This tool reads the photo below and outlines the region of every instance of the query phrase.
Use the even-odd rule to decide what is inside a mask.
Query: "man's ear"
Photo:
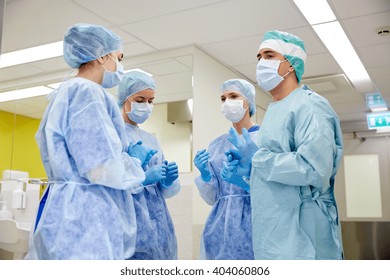
[[[96,59],[100,64],[104,64],[104,57],[101,57]]]

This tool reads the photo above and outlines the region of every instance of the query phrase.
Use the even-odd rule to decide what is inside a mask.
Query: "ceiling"
[[[277,29],[295,34],[304,40],[308,55],[302,81],[328,99],[344,123],[365,123],[366,106],[365,93],[380,92],[390,105],[390,36],[378,36],[377,28],[390,25],[390,0],[328,0],[328,1],[369,74],[373,83],[362,89],[353,87],[344,76],[343,72],[296,6],[292,0],[193,0],[189,1],[177,0],[113,0],[109,1],[91,0],[6,0],[2,38],[2,53],[9,52],[62,40],[66,29],[75,23],[82,22],[105,25],[123,38],[125,59],[124,64],[126,68],[139,67],[155,75],[159,94],[155,101],[162,102],[188,99],[191,95],[191,78],[192,64],[191,47],[196,46],[228,67],[244,76],[255,84],[256,55],[263,34],[268,30]],[[61,57],[0,69],[0,92],[13,89],[59,81],[68,76],[70,70]],[[46,97],[37,97],[11,102],[0,103],[0,110],[16,113],[36,118],[40,118],[46,105]]]

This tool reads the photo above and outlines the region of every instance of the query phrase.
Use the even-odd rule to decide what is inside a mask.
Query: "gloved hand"
[[[199,151],[198,151],[194,159],[194,163],[196,167],[197,167],[201,174],[201,177],[203,181],[208,182],[211,180],[211,174],[208,165],[209,157],[209,153],[204,149]]]
[[[242,157],[243,158],[247,158],[251,159],[258,149],[257,145],[255,144],[251,138],[247,129],[245,128],[242,129],[242,133],[243,139],[242,139],[234,128],[230,128],[229,132],[230,136],[227,140],[232,143],[239,151]]]
[[[235,173],[239,176],[243,176],[248,177],[250,176],[251,168],[251,158],[247,159],[242,157],[242,156],[238,150],[230,149],[224,154],[227,156],[227,164],[229,167],[229,171],[233,173]]]
[[[238,150],[231,149],[225,153],[228,157],[228,163],[234,160],[238,160],[237,168],[236,173],[241,176],[245,176],[249,177],[250,173],[252,157],[257,152],[258,148],[256,144],[252,140],[246,128],[243,128],[242,131],[243,139],[238,135],[237,131],[233,127],[229,131],[230,136],[228,139]]]
[[[161,165],[156,165],[148,169],[145,173],[145,180],[143,183],[143,185],[149,185],[160,181],[165,179],[166,177],[166,169],[167,169],[165,164]]]
[[[138,142],[129,144],[127,152],[130,156],[135,157],[141,160],[141,164],[142,168],[145,168],[148,163],[153,156],[153,155],[157,153],[157,150],[151,149],[146,146],[142,145],[142,141],[138,141]]]
[[[164,161],[164,163],[166,166],[166,177],[163,181],[163,187],[167,187],[171,186],[173,182],[177,179],[179,175],[178,172],[178,167],[176,163],[174,162],[172,162],[168,163],[168,161]]]
[[[223,162],[223,168],[221,174],[222,179],[225,181],[238,186],[244,190],[249,192],[250,186],[247,182],[244,181],[243,177],[237,174],[236,170],[238,166],[238,160],[233,160],[235,161],[230,162],[230,165],[225,162]]]

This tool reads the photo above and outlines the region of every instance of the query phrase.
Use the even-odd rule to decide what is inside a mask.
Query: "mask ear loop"
[[[282,63],[287,61],[290,65],[291,68],[292,66],[289,60],[287,59],[285,59],[281,61],[279,65]],[[292,72],[290,71],[287,72],[287,73],[282,76],[281,76],[284,80],[284,76],[285,77],[290,73]]]
[[[130,111],[126,111],[125,105],[126,107],[126,102],[128,101],[131,96],[132,95],[129,96],[125,99],[123,109],[124,109],[126,114],[130,113],[132,108],[130,108]],[[130,102],[131,104],[131,101]]]

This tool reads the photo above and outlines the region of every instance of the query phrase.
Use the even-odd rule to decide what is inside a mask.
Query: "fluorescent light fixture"
[[[333,12],[326,0],[294,0],[295,3],[305,17],[311,25],[328,22],[335,21],[336,17]]]
[[[27,88],[24,89],[16,90],[5,92],[0,92],[0,102],[4,102],[29,98],[33,97],[46,95],[53,91],[52,90],[52,89],[45,86],[39,86],[35,87]]]
[[[3,68],[17,65],[36,61],[56,57],[63,55],[63,41],[57,42],[39,46],[21,50],[3,54],[0,55],[0,68]]]
[[[350,81],[356,86],[369,82],[372,82],[366,70],[345,33],[333,12],[331,8],[326,0],[294,0],[295,3],[322,41],[338,63]]]
[[[315,31],[321,39],[345,73],[352,83],[357,83],[370,81],[370,78],[365,68],[359,58],[352,45],[343,30],[339,22],[335,21],[335,22],[326,23],[312,26]]]
[[[153,75],[141,69],[137,68],[133,69],[125,70],[124,73],[132,72],[133,71],[137,71],[142,72],[151,77],[153,77]]]

